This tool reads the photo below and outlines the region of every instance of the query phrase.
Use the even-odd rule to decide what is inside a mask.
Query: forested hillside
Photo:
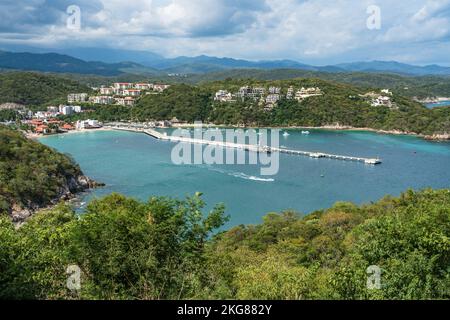
[[[84,92],[88,93],[92,91],[90,88],[75,81],[62,77],[37,73],[27,72],[10,72],[6,73],[0,73],[0,103],[7,103],[9,102],[23,104],[29,106],[39,106],[47,104],[55,104],[67,102],[67,94],[72,93]]]
[[[227,125],[262,126],[315,126],[336,125],[385,130],[396,130],[427,135],[450,133],[450,108],[437,108],[431,111],[420,104],[400,95],[394,94],[392,98],[394,108],[382,106],[376,107],[371,106],[367,99],[359,96],[371,91],[380,92],[379,88],[361,88],[350,85],[313,78],[301,78],[290,80],[263,81],[255,80],[229,80],[207,83],[197,86],[192,86],[184,84],[174,85],[160,95],[144,95],[133,108],[115,106],[95,107],[95,112],[86,114],[77,114],[67,120],[74,120],[90,117],[95,117],[102,121],[134,120],[132,121],[169,120],[175,117],[180,120],[190,122],[200,120],[204,122]],[[222,103],[214,101],[214,93],[222,88],[235,93],[240,87],[245,85],[256,86],[261,86],[267,89],[271,86],[281,87],[285,96],[288,87],[292,85],[296,88],[307,87],[318,87],[324,92],[322,96],[310,97],[301,102],[294,100],[281,99],[276,107],[271,110],[264,110],[265,105],[251,99]]]
[[[69,157],[59,153],[39,143],[27,139],[20,133],[0,126],[0,215],[9,215],[17,222],[21,222],[27,218],[37,209],[56,203],[61,199],[70,199],[74,193],[90,188],[92,182],[88,178],[84,177],[78,165]]]
[[[388,197],[374,204],[359,207],[350,203],[338,203],[328,210],[318,211],[303,217],[294,212],[270,213],[260,225],[239,226],[225,232],[217,233],[218,228],[226,221],[223,206],[218,206],[208,214],[202,210],[204,205],[199,194],[183,201],[164,198],[153,198],[144,203],[115,194],[90,203],[84,215],[78,216],[66,205],[35,215],[24,225],[16,231],[9,219],[0,216],[0,298],[33,299],[299,299],[450,299],[450,190],[426,190],[421,192],[408,191],[399,198]],[[69,265],[77,265],[81,271],[81,287],[79,291],[69,291],[66,286],[68,276],[66,272]],[[372,265],[381,270],[380,287],[371,290],[367,288],[368,269]]]

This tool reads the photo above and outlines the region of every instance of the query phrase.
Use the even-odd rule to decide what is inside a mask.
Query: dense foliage
[[[61,77],[29,72],[9,72],[0,74],[0,103],[17,103],[29,106],[37,106],[61,103],[66,102],[68,93],[89,92],[92,90],[84,85],[79,84],[78,82]]]
[[[33,209],[48,205],[57,198],[64,190],[67,186],[69,180],[80,175],[81,171],[79,167],[70,157],[61,154],[39,143],[27,139],[20,133],[0,126],[0,213],[10,212],[14,205],[23,208],[28,208]]]
[[[0,218],[0,298],[52,299],[189,299],[193,298],[222,299],[450,299],[450,190],[426,190],[421,192],[408,191],[399,198],[388,197],[374,204],[359,207],[349,203],[337,203],[334,207],[302,217],[293,212],[267,215],[261,225],[239,226],[212,237],[213,233],[225,220],[221,205],[206,215],[202,213],[203,203],[199,194],[183,201],[154,197],[147,202],[140,202],[115,194],[89,204],[84,215],[77,217],[71,209],[64,205],[34,216],[23,226],[16,230],[7,218]],[[81,290],[74,292],[66,289],[67,267],[75,264],[81,268]],[[381,270],[381,289],[367,289],[368,266],[378,266]]]
[[[171,87],[162,94],[143,96],[135,107],[131,108],[113,106],[93,107],[93,112],[71,116],[67,120],[77,120],[81,118],[96,118],[102,121],[132,120],[134,121],[169,120],[175,117],[179,120],[190,122],[197,120],[218,124],[231,125],[258,126],[312,126],[339,125],[386,130],[395,130],[425,134],[446,133],[450,132],[450,108],[438,108],[430,110],[420,104],[402,96],[394,94],[392,98],[396,108],[380,107],[374,107],[364,98],[359,95],[373,90],[379,92],[379,89],[363,89],[344,84],[315,79],[303,79],[268,81],[264,82],[253,80],[235,80],[229,79],[224,81],[208,83],[198,86],[190,86],[185,84],[175,85]],[[222,89],[237,92],[240,87],[246,85],[261,86],[265,87],[276,86],[283,88],[284,95],[289,86],[293,86],[298,89],[302,87],[319,87],[324,92],[323,96],[311,97],[301,102],[283,98],[273,110],[264,110],[264,105],[256,101],[249,99],[232,103],[223,103],[215,102],[213,98],[216,91]]]
[[[286,79],[303,78],[315,78],[349,84],[363,88],[387,88],[399,94],[409,97],[427,98],[428,97],[450,97],[450,77],[446,76],[411,76],[387,73],[342,72],[323,72],[289,69],[266,70],[248,69],[240,69],[204,74],[192,75],[185,80],[194,83],[204,83],[214,81],[230,79],[256,79],[262,81],[270,81]]]

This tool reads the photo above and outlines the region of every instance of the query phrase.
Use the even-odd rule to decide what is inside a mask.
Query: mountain
[[[418,66],[396,62],[397,61],[373,61],[369,62],[361,62],[345,63],[334,66],[346,71],[371,72],[388,72],[401,74],[420,75],[450,75],[450,68],[437,65]]]
[[[157,60],[151,63],[147,63],[148,66],[171,73],[203,73],[214,72],[233,69],[278,69],[282,68],[305,69],[307,70],[314,69],[314,67],[291,60],[258,61],[251,61],[239,59],[227,58],[221,58],[202,55],[195,57],[188,57],[182,56],[177,58]]]
[[[106,76],[116,76],[128,74],[151,76],[162,76],[173,73],[180,74],[203,74],[243,69],[266,70],[275,70],[284,69],[333,73],[354,72],[377,73],[391,73],[403,75],[422,76],[427,75],[450,76],[450,68],[437,65],[419,66],[406,64],[393,61],[377,61],[344,63],[326,66],[314,66],[291,60],[273,60],[253,61],[229,58],[221,58],[203,55],[194,57],[181,56],[167,59],[157,54],[151,52],[115,49],[87,48],[74,48],[65,50],[71,55],[56,53],[37,53],[0,51],[0,69],[28,70],[35,71],[65,73],[88,74]],[[92,60],[97,57],[101,62]]]
[[[65,103],[68,93],[83,92],[90,93],[91,89],[87,86],[83,85],[76,81],[60,76],[31,72],[8,72],[0,74],[0,104],[5,103],[17,103],[29,106],[37,106],[49,104],[53,104]]]
[[[40,54],[24,52],[12,52],[0,51],[0,68],[5,69],[63,73],[92,74],[106,76],[115,76],[123,74],[127,72],[130,73],[134,71],[153,73],[157,73],[157,71],[133,62],[123,62],[111,64],[100,62],[89,62],[66,55],[54,53],[44,53]]]

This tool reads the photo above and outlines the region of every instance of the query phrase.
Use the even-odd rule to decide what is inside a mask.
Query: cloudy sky
[[[254,0],[29,0],[0,0],[0,48],[15,45],[51,48],[90,47],[106,47],[152,51],[168,57],[183,55],[192,56],[201,54],[258,60],[271,59],[292,59],[306,63],[327,64],[342,62],[374,60],[395,60],[408,63],[450,65],[450,0]],[[76,29],[76,23],[68,29],[67,22],[71,15],[67,13],[67,7],[77,5],[81,11],[80,29]]]

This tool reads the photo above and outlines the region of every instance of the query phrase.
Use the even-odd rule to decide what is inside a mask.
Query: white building
[[[139,96],[141,94],[141,90],[137,89],[127,89],[123,90],[123,95],[126,96]]]
[[[266,103],[271,104],[276,104],[280,99],[280,94],[269,94],[266,98]]]
[[[293,86],[290,86],[287,92],[286,98],[289,100],[292,100],[294,96],[294,90]]]
[[[100,90],[100,94],[103,95],[111,95],[115,93],[115,89],[111,87],[101,87]]]
[[[53,113],[57,113],[59,112],[59,108],[55,106],[49,106],[48,108],[47,106],[47,111]]]
[[[134,106],[135,103],[135,99],[132,97],[119,97],[114,99],[117,105],[128,106]]]
[[[164,84],[154,84],[153,86],[153,90],[158,92],[162,92],[170,87],[170,85]]]
[[[269,87],[269,94],[280,94],[281,92],[281,88],[279,87]]]
[[[214,100],[217,101],[224,102],[228,102],[232,101],[233,98],[231,93],[226,90],[218,90],[220,91],[216,92]]]
[[[153,89],[154,85],[149,83],[136,83],[134,86],[135,89],[144,90],[148,90]]]
[[[373,99],[371,105],[375,107],[380,106],[392,107],[392,102],[390,97],[384,96],[380,96],[375,99]]]
[[[61,112],[64,115],[70,115],[74,113],[74,108],[73,110],[72,106],[63,106]]]
[[[68,95],[67,99],[69,103],[80,102],[86,102],[88,99],[88,94],[86,93],[73,93]]]
[[[95,104],[113,104],[114,102],[114,98],[111,96],[94,96],[89,98],[90,101]]]
[[[89,120],[81,120],[77,121],[75,127],[77,130],[90,129],[97,129],[102,127],[102,124],[96,120],[92,120],[88,119]]]
[[[297,91],[295,95],[295,99],[298,101],[302,101],[307,98],[315,96],[319,96],[323,95],[323,94],[320,88],[306,88],[302,87],[301,89]]]
[[[133,83],[124,82],[122,83],[114,83],[114,88],[117,89],[123,90],[125,89],[129,89],[133,88]]]

